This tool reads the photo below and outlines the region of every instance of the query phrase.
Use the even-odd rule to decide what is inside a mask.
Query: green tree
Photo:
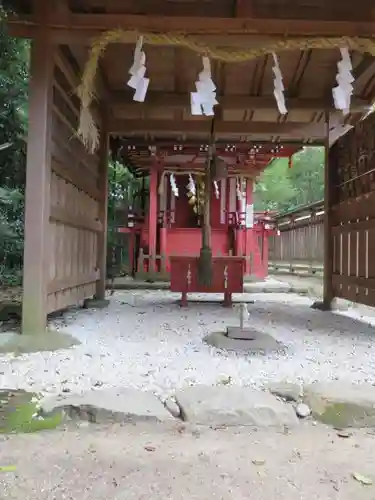
[[[1,53],[0,64],[0,201],[0,285],[19,279],[22,262],[23,244],[23,213],[24,205],[23,200],[25,181],[26,148],[25,144],[27,109],[28,68],[29,54],[29,47],[26,41],[9,37],[5,25],[6,12],[0,7],[0,49]]]
[[[315,147],[307,147],[302,150],[293,156],[291,169],[287,159],[276,159],[266,169],[260,177],[256,184],[255,195],[254,199],[255,203],[255,210],[269,210],[284,211],[291,210],[300,206],[318,201],[324,197],[324,149]]]

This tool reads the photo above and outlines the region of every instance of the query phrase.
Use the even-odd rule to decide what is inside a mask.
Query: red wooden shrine
[[[160,143],[156,146],[124,144],[122,156],[129,162],[137,164],[139,169],[149,176],[149,189],[148,208],[143,211],[129,211],[126,227],[119,227],[117,231],[129,234],[130,266],[136,276],[145,279],[170,279],[172,291],[182,292],[184,303],[188,292],[209,292],[224,293],[225,303],[230,304],[232,293],[242,293],[245,279],[264,279],[268,273],[268,238],[274,232],[268,213],[253,213],[253,191],[255,178],[277,157],[290,157],[298,148],[294,146],[282,146],[274,144],[254,144],[243,142],[235,144],[216,144],[216,151],[220,158],[227,163],[228,177],[217,182],[211,189],[211,244],[213,257],[214,281],[209,289],[200,286],[197,277],[197,264],[202,242],[201,217],[193,198],[199,198],[199,186],[204,177],[208,145]],[[196,193],[195,197],[189,193],[189,179],[193,179]]]

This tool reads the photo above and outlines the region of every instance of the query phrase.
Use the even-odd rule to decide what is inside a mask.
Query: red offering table
[[[238,256],[225,256],[213,258],[213,281],[210,287],[203,286],[199,283],[198,274],[198,265],[199,257],[195,256],[170,256],[170,269],[171,283],[170,290],[174,292],[181,292],[181,306],[187,306],[187,293],[224,293],[224,305],[230,306],[232,303],[232,293],[243,293],[243,279],[245,271],[245,258]]]

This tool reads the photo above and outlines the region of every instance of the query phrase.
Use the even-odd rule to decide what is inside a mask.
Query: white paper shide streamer
[[[145,78],[146,68],[145,64],[146,62],[146,58],[145,54],[142,49],[143,41],[143,37],[139,37],[134,51],[134,57],[133,64],[129,71],[131,77],[128,82],[128,86],[134,89],[135,93],[132,100],[139,102],[144,102],[149,84],[150,81],[149,78]]]
[[[215,194],[216,199],[219,199],[220,196],[218,183],[215,179],[213,182]]]
[[[338,85],[332,89],[335,108],[342,111],[344,116],[348,114],[350,110],[351,99],[353,92],[353,86],[354,78],[352,74],[353,69],[350,57],[349,50],[346,48],[341,48],[340,50],[342,59],[338,64],[338,72],[336,79]]]
[[[199,115],[214,116],[214,106],[219,103],[216,99],[216,87],[211,78],[211,67],[209,57],[202,57],[203,71],[199,73],[198,79],[195,83],[196,87],[196,92],[191,92],[191,111],[192,115]]]
[[[194,180],[191,174],[189,174],[189,181],[187,187],[188,192],[191,193],[192,196],[195,196],[196,194],[196,188]]]
[[[170,183],[172,192],[175,197],[178,197],[179,195],[179,191],[177,186],[175,177],[173,173],[171,173],[170,176]]]
[[[287,112],[286,103],[285,105],[284,87],[283,80],[281,72],[277,55],[274,53],[272,53],[274,62],[273,70],[274,76],[274,95],[280,115],[285,115]]]

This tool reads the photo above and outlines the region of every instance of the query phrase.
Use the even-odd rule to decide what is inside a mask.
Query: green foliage
[[[324,149],[315,147],[307,147],[300,152],[294,155],[292,163],[292,168],[289,168],[287,159],[277,159],[264,171],[256,185],[254,201],[255,205],[255,210],[271,210],[282,211],[291,210],[299,206],[315,202],[321,200],[324,196]]]
[[[0,164],[0,284],[14,284],[19,283],[21,274],[23,247],[23,220],[24,204],[23,200],[25,181],[26,148],[25,141],[27,121],[27,100],[29,53],[29,43],[23,40],[8,37],[4,20],[6,16],[4,10],[0,9],[0,49],[1,53],[0,64],[0,147]]]

